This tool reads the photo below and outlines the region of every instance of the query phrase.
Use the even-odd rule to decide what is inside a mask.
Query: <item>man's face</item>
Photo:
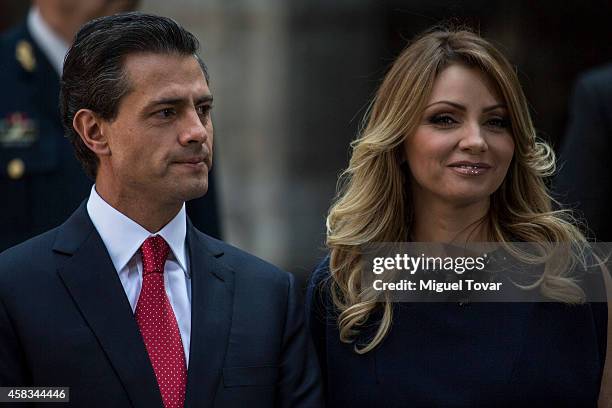
[[[110,155],[101,157],[97,182],[112,186],[115,194],[124,199],[144,199],[163,205],[172,205],[203,196],[208,189],[208,172],[212,165],[213,129],[210,113],[212,106],[212,96],[202,71],[195,57],[172,54],[143,53],[130,55],[125,59],[123,67],[130,86],[130,92],[121,99],[116,119],[102,122],[101,131],[108,141]]]

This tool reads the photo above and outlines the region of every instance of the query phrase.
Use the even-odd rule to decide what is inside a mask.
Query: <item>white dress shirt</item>
[[[164,271],[164,283],[167,295],[177,320],[187,365],[189,361],[190,332],[191,328],[191,283],[189,269],[188,251],[186,245],[186,212],[184,203],[182,208],[176,216],[158,232],[152,234],[140,225],[111,206],[98,195],[94,184],[87,203],[87,211],[109,254],[134,313],[142,285],[142,261],[139,249],[144,241],[150,236],[159,235],[164,238],[170,248]]]
[[[64,59],[69,48],[69,44],[65,40],[52,30],[52,29],[43,19],[37,7],[31,7],[27,17],[27,26],[31,35],[56,71],[61,78],[62,74]]]

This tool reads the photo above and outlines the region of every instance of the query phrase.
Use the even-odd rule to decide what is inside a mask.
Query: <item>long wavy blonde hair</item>
[[[366,296],[361,286],[360,246],[368,243],[409,241],[412,216],[410,191],[408,187],[409,170],[403,166],[401,148],[406,137],[416,131],[438,74],[449,65],[462,64],[482,70],[497,87],[508,108],[515,147],[514,157],[502,185],[491,197],[488,218],[490,239],[504,244],[515,241],[546,243],[569,242],[582,249],[586,241],[571,214],[566,210],[553,211],[553,201],[543,180],[555,171],[555,157],[551,147],[537,139],[525,97],[514,69],[504,56],[489,42],[467,29],[444,28],[430,31],[420,36],[400,54],[386,75],[368,109],[358,138],[351,143],[352,153],[349,165],[340,177],[337,196],[327,216],[327,245],[330,250],[331,296],[338,311],[338,323],[341,341],[355,344],[356,353],[366,353],[380,344],[391,328],[393,307],[390,302]],[[584,299],[584,293],[571,277],[562,272],[568,268],[548,265],[539,280],[528,288],[539,288],[543,295],[553,300],[569,303],[581,303]],[[357,336],[375,310],[383,313],[373,338],[357,345]],[[567,265],[581,258],[578,250],[561,264]],[[509,244],[508,251],[517,252]],[[519,253],[526,261],[529,256]]]

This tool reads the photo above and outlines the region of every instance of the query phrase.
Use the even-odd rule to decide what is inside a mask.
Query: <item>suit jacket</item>
[[[555,181],[555,190],[561,202],[579,210],[584,217],[590,230],[599,241],[612,242],[612,220],[610,216],[609,205],[612,200],[612,168],[609,164],[610,154],[612,154],[612,64],[585,73],[577,81],[571,102],[569,124],[566,136],[561,148],[559,173]]]
[[[63,225],[0,254],[0,385],[69,386],[71,406],[79,407],[162,407],[162,401],[151,365],[133,313],[105,247],[90,219],[84,202]],[[304,326],[302,304],[298,299],[295,282],[292,276],[259,259],[200,232],[189,222],[187,233],[192,284],[192,312],[190,356],[185,407],[319,407],[321,395],[318,364]]]
[[[88,196],[92,184],[83,171],[80,164],[76,159],[70,142],[65,138],[59,111],[59,97],[60,85],[57,73],[31,36],[25,22],[0,37],[0,85],[4,91],[0,99],[0,196],[3,210],[0,214],[0,251],[59,225],[77,208],[82,200]],[[220,237],[220,226],[214,178],[209,174],[209,192],[202,198],[187,203],[187,212],[196,227],[215,237]]]

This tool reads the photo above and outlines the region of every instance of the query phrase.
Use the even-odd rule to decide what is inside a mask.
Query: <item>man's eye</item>
[[[156,116],[158,116],[162,118],[168,118],[172,116],[176,113],[174,109],[172,108],[166,108],[156,112]]]
[[[196,108],[196,109],[199,115],[201,116],[205,116],[211,112],[212,106],[210,105],[201,105]]]
[[[449,115],[435,115],[431,117],[430,116],[429,122],[437,126],[444,127],[449,127],[454,125],[454,124],[458,123],[454,118]]]

